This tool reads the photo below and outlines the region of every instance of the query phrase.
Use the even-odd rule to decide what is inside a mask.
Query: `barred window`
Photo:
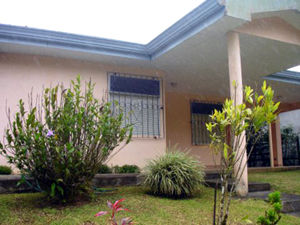
[[[109,80],[109,101],[113,102],[112,106],[115,110],[116,107],[114,103],[116,101],[118,102],[120,107],[128,118],[124,123],[133,125],[133,135],[140,137],[160,137],[160,112],[162,108],[161,103],[161,78],[156,77],[142,76],[128,74],[112,73],[108,73]]]
[[[191,118],[192,138],[192,144],[195,145],[205,145],[210,144],[210,138],[209,133],[206,128],[206,123],[210,122],[210,117],[215,109],[220,110],[222,109],[222,105],[219,103],[214,103],[202,102],[194,100],[192,101],[191,102]]]

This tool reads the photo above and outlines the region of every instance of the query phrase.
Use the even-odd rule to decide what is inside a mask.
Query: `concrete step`
[[[300,195],[291,194],[281,193],[281,198],[283,207],[282,212],[284,213],[295,214],[295,216],[300,216]],[[266,201],[268,200],[268,195],[273,192],[270,191],[263,191],[259,192],[249,193],[248,196],[250,198],[262,199]]]
[[[209,171],[205,171],[205,178],[206,180],[215,179],[220,179],[220,175],[219,175],[218,171],[212,170],[207,170]]]
[[[291,212],[287,214],[297,217],[300,217],[300,211],[294,211],[296,212]]]
[[[267,191],[271,190],[270,184],[268,183],[250,182],[249,181],[248,188],[249,192],[254,192]],[[220,181],[219,179],[206,179],[205,182],[207,186],[215,188],[215,187],[218,182],[218,188],[222,187],[221,186]],[[232,185],[233,181],[234,180],[230,179],[228,189],[230,190]]]
[[[205,179],[207,180],[216,179],[220,179],[219,170],[205,170]],[[230,177],[232,177],[232,173],[230,173]]]

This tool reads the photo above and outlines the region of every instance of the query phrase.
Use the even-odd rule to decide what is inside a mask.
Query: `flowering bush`
[[[120,203],[124,201],[126,199],[119,199],[121,200],[117,200],[113,205],[110,201],[107,202],[107,206],[111,209],[111,216],[109,220],[112,225],[117,225],[119,224],[124,225],[128,225],[133,224],[132,220],[128,217],[126,218],[122,218],[119,222],[121,223],[118,223],[118,221],[115,215],[116,215],[117,211],[118,212],[123,210],[130,211],[122,205]],[[107,214],[110,212],[106,211],[100,211],[94,216],[97,217],[102,216]]]
[[[111,103],[101,102],[93,96],[94,84],[90,81],[85,84],[85,92],[82,94],[81,79],[78,75],[77,82],[71,81],[70,88],[65,89],[62,84],[52,88],[48,88],[44,90],[41,100],[35,104],[31,96],[29,103],[28,112],[25,108],[23,100],[19,100],[19,111],[14,116],[13,122],[9,116],[9,125],[5,132],[6,143],[0,143],[0,153],[8,159],[8,162],[16,165],[23,175],[29,175],[37,180],[42,190],[50,196],[55,197],[61,200],[67,200],[72,199],[83,193],[89,193],[92,179],[99,170],[101,165],[107,160],[113,150],[124,140],[126,145],[131,139],[132,130],[131,126],[124,126],[124,118],[122,113],[114,115],[111,109]]]

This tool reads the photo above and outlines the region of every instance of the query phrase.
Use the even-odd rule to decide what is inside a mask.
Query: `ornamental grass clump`
[[[170,197],[178,197],[191,196],[195,190],[197,190],[204,180],[203,165],[197,160],[189,156],[187,152],[182,152],[178,150],[176,146],[168,150],[166,154],[157,158],[158,159],[149,160],[148,164],[145,169],[145,174],[146,176],[145,181],[145,185],[149,187],[151,192],[156,195],[160,195]]]
[[[7,158],[9,163],[14,164],[20,171],[22,175],[22,181],[25,182],[25,176],[29,176],[35,179],[38,184],[38,189],[43,191],[49,196],[61,201],[75,200],[83,194],[89,194],[92,189],[92,179],[99,170],[102,164],[111,157],[112,151],[124,141],[124,144],[128,144],[131,138],[132,128],[129,124],[124,126],[124,117],[120,109],[116,115],[112,110],[111,103],[98,100],[94,97],[93,93],[95,84],[90,81],[86,83],[82,88],[80,75],[76,81],[72,81],[69,88],[59,85],[52,88],[46,88],[42,94],[42,98],[33,99],[31,94],[28,107],[25,107],[23,100],[19,100],[19,110],[12,118],[9,116],[9,124],[5,132],[5,143],[0,143],[0,153]]]

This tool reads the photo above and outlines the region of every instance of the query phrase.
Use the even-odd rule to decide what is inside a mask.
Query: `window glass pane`
[[[222,109],[222,105],[218,104],[203,103],[197,102],[192,102],[191,105],[192,110],[192,114],[207,114],[211,115],[215,109],[220,111]]]
[[[159,80],[143,79],[129,77],[117,76],[111,76],[110,79],[110,91],[128,93],[139,94],[150,95],[154,95],[159,96],[160,94],[160,89]]]

